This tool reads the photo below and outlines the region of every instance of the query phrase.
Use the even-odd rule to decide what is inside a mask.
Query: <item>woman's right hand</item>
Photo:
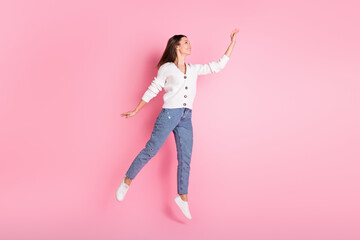
[[[125,116],[127,118],[134,116],[137,112],[136,110],[132,110],[134,111],[129,111],[121,114],[121,116]]]

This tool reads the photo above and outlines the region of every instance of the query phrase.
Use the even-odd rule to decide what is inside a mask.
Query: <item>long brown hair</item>
[[[167,62],[174,62],[177,56],[176,51],[176,46],[180,44],[179,43],[182,37],[187,37],[187,36],[180,34],[179,35],[175,35],[170,38],[167,43],[167,45],[161,58],[157,65],[157,68],[160,68],[161,65]]]

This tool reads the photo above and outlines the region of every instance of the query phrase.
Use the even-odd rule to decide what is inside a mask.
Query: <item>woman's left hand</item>
[[[236,42],[236,38],[235,37],[236,33],[240,32],[239,31],[238,29],[234,29],[230,35],[231,41],[232,42],[236,43],[234,42]]]

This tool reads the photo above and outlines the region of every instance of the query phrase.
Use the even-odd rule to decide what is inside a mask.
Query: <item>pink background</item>
[[[359,6],[357,1],[253,1],[226,0],[220,1],[88,1],[28,1],[8,0],[0,2],[0,122],[0,239],[199,239],[246,239],[250,240],[341,239],[352,240],[359,239],[360,203],[359,186],[360,132],[359,121],[360,59]],[[120,117],[121,113],[134,109],[157,72],[155,67],[170,37],[176,34],[186,34],[192,43],[192,54],[186,58],[187,62],[203,64],[221,58],[230,42],[230,32],[239,27],[236,45],[227,66],[219,73],[199,77],[197,94],[193,110],[194,143],[189,188],[189,203],[193,219],[188,221],[173,202],[176,192],[176,147],[172,133],[156,156],[145,166],[133,182],[124,202],[117,202],[115,193],[128,167],[149,138],[154,123],[163,103],[163,91],[132,118]]]

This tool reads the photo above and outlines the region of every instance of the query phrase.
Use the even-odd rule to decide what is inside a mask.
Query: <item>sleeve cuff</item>
[[[151,98],[149,97],[145,94],[144,96],[143,94],[142,100],[148,103],[149,102]]]
[[[225,53],[222,58],[227,61],[230,59]]]

